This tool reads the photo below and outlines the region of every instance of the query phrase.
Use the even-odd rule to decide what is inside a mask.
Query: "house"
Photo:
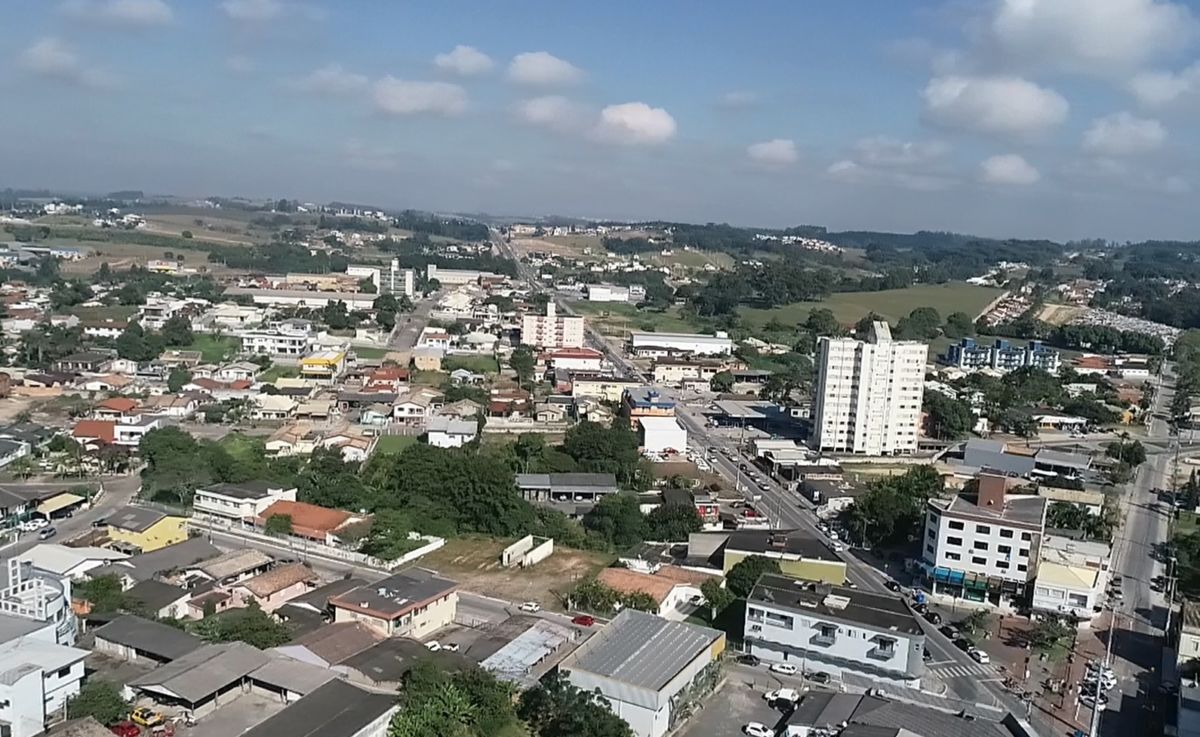
[[[142,507],[127,506],[105,517],[108,536],[114,541],[136,553],[149,552],[184,541],[188,538],[185,517],[167,514],[163,512]]]
[[[197,515],[237,521],[256,518],[262,511],[275,502],[282,500],[295,501],[297,489],[277,487],[266,481],[256,481],[239,484],[224,483],[196,490],[193,500],[193,508]]]
[[[358,621],[387,637],[402,636],[421,638],[452,623],[457,609],[457,583],[422,569],[409,569],[390,576],[373,584],[369,584],[330,598],[329,603],[333,609],[335,622]]]
[[[486,376],[482,374],[478,374],[464,368],[457,368],[450,372],[449,377],[453,383],[463,385],[477,385],[486,382]]]
[[[93,409],[92,415],[94,419],[124,423],[135,422],[140,418],[142,413],[137,401],[126,397],[113,397],[105,400],[97,404]]]
[[[263,611],[272,612],[288,601],[306,592],[312,583],[318,580],[318,576],[306,565],[298,562],[280,566],[243,580],[232,587],[231,591],[236,598],[245,604],[254,600]]]
[[[56,371],[66,373],[101,373],[107,370],[108,366],[115,356],[109,353],[94,351],[81,351],[69,355],[55,362],[52,367]]]
[[[154,414],[172,418],[180,419],[192,416],[201,404],[201,399],[204,395],[196,393],[182,393],[180,394],[165,394],[148,397],[144,402],[145,410]]]
[[[711,578],[719,579],[719,575],[690,570],[673,565],[659,566],[652,574],[621,567],[603,568],[597,576],[597,581],[620,594],[644,593],[652,598],[657,607],[653,612],[661,617],[681,619],[685,616],[684,606],[694,597],[701,595],[700,587],[703,582]]]
[[[229,585],[246,579],[266,571],[273,565],[274,561],[269,555],[253,548],[244,548],[231,550],[216,557],[199,563],[189,568],[188,572],[208,579],[222,585]]]
[[[307,380],[323,384],[331,384],[342,375],[346,368],[346,352],[337,350],[322,350],[300,359],[300,377]]]
[[[546,352],[539,355],[539,360],[554,369],[562,369],[570,371],[599,372],[604,369],[604,355],[599,351],[588,348],[563,348]]]
[[[108,375],[82,377],[75,382],[75,386],[85,392],[92,394],[103,392],[117,392],[125,390],[133,384],[133,379],[118,373],[106,374]]]
[[[393,716],[401,707],[394,694],[367,691],[340,680],[330,680],[277,713],[242,733],[242,737],[297,737],[301,735],[327,735],[339,737],[384,737]]]
[[[265,526],[272,517],[283,516],[290,519],[292,535],[313,540],[325,545],[333,545],[336,541],[336,533],[346,526],[361,522],[364,518],[347,511],[327,508],[307,503],[287,500],[281,500],[273,503],[256,516],[255,523],[260,526]]]
[[[430,418],[427,424],[427,441],[429,445],[442,448],[460,447],[474,440],[477,435],[478,423],[473,419],[458,419],[438,415]]]
[[[78,694],[85,674],[84,663],[89,651],[62,645],[36,634],[29,637],[17,636],[0,643],[0,722],[7,737],[32,737],[43,733],[47,722],[64,713],[68,701]]]
[[[709,628],[669,621],[648,613],[625,609],[560,663],[558,668],[576,688],[589,693],[596,692],[608,702],[613,712],[626,721],[636,737],[661,737],[679,727],[684,716],[696,708],[712,686],[701,686],[710,678],[726,645],[725,633]]]
[[[438,414],[445,417],[453,417],[461,419],[474,419],[481,413],[483,409],[482,405],[469,399],[463,399],[443,405],[438,411]]]
[[[340,449],[343,460],[349,463],[359,463],[364,462],[374,449],[377,440],[376,436],[368,435],[360,429],[348,425],[344,425],[324,434],[319,442],[320,447]]]
[[[398,398],[393,408],[393,417],[397,422],[410,425],[422,425],[425,421],[438,407],[443,396],[440,392],[426,388],[419,388],[411,391]]]
[[[27,442],[6,438],[0,438],[0,468],[5,467],[17,460],[24,457],[31,455],[32,451],[30,446]]]
[[[249,413],[252,419],[259,420],[284,420],[292,416],[296,409],[297,405],[296,401],[286,396],[275,394],[261,394],[255,396]]]
[[[327,624],[294,639],[285,645],[274,648],[273,650],[294,659],[322,667],[331,667],[342,662],[346,659],[366,650],[382,640],[382,635],[367,626],[357,622],[344,622]]]
[[[104,575],[115,575],[121,580],[123,588],[127,589],[139,583],[157,578],[171,579],[178,573],[221,554],[218,549],[202,537],[193,537],[179,543],[161,548],[155,551],[116,560],[95,568],[88,572],[89,577]]]
[[[604,496],[619,493],[619,488],[614,474],[596,473],[523,474],[516,474],[516,484],[523,498],[528,502],[560,509],[567,512],[569,516],[580,516],[588,510]]]
[[[745,639],[751,653],[766,660],[781,662],[801,662],[807,670],[821,670],[835,674],[848,671],[885,683],[890,682],[918,689],[925,669],[923,659],[925,636],[916,616],[901,598],[856,590],[846,587],[808,582],[773,574],[763,574],[747,598],[744,627]]]
[[[279,428],[269,436],[265,444],[266,453],[270,456],[283,457],[295,455],[310,455],[318,446],[321,437],[321,433],[314,424],[308,421],[295,421]]]
[[[161,619],[181,619],[187,616],[187,601],[193,597],[195,592],[176,585],[155,579],[149,579],[135,584],[124,592],[128,600],[137,602],[138,610]],[[101,569],[93,569],[92,577]]]
[[[167,663],[182,657],[204,646],[204,641],[178,628],[132,615],[121,615],[95,630],[93,650],[124,661],[136,661],[143,660],[159,664]]]

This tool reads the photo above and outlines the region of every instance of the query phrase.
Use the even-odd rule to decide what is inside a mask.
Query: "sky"
[[[836,229],[952,230],[1000,237],[1194,239],[1200,236],[1200,0],[861,0],[834,2],[680,0],[377,2],[353,0],[6,0],[0,33],[0,185],[98,192],[128,189],[185,196],[283,197],[445,211],[730,223],[773,227],[813,223]]]

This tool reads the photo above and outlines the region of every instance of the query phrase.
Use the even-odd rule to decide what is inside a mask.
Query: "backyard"
[[[382,454],[397,454],[402,452],[407,448],[419,442],[417,436],[399,435],[383,435],[378,438],[376,445],[375,452]]]
[[[202,360],[207,363],[220,363],[237,353],[239,346],[239,341],[236,337],[198,334],[190,345],[179,347],[179,350],[190,351],[200,351],[202,355]]]

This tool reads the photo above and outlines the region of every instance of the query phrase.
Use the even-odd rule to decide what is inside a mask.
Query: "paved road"
[[[98,480],[103,484],[104,494],[90,508],[76,513],[70,517],[54,521],[53,526],[57,531],[57,535],[46,542],[62,543],[74,536],[90,529],[93,521],[106,517],[129,503],[141,487],[140,477],[136,474],[120,476],[107,476]],[[3,558],[14,557],[23,553],[41,542],[36,533],[23,533],[16,544],[3,550]],[[24,487],[44,485],[48,488],[56,490],[67,488],[72,484],[69,479],[44,482],[28,482],[17,485]]]
[[[388,349],[395,351],[408,351],[412,350],[423,328],[428,324],[430,312],[435,305],[440,292],[436,292],[416,302],[413,312],[407,315],[397,314],[397,322],[388,340]]]

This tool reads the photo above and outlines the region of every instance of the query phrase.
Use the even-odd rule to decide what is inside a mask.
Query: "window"
[[[944,557],[948,560],[961,561],[961,554],[953,552],[946,552]]]
[[[996,561],[995,564],[996,568],[1003,570],[1007,570],[1009,567],[1009,563],[1002,561]]]
[[[1020,572],[1027,572],[1028,568],[1027,565],[1023,564],[1018,564],[1017,569]]]
[[[977,534],[983,534],[985,535],[990,534],[990,526],[984,525],[976,525],[975,529]]]
[[[932,544],[927,544],[926,547],[926,552],[930,554],[934,554],[935,552],[935,546]]]
[[[976,556],[977,557],[972,557],[972,563],[976,565],[986,565],[987,561],[985,558]]]
[[[61,679],[69,677],[72,667],[68,666],[57,671],[56,676]]]
[[[1030,553],[1030,549],[1025,548],[1018,551],[1020,557],[1028,558]]]
[[[1013,530],[1009,529],[1001,529],[999,532],[1000,537],[1005,538],[1013,538],[1014,534]]]
[[[975,541],[972,547],[976,550],[984,551],[988,550],[989,546],[987,542],[979,541]]]
[[[948,528],[956,530],[960,530],[964,529],[964,523],[960,521],[948,521]]]
[[[953,546],[962,546],[962,537],[947,537],[947,544]]]
[[[766,612],[766,621],[767,623],[780,628],[793,629],[794,621],[793,617],[772,612]]]
[[[1011,554],[1012,550],[1011,546],[1005,545],[998,545],[997,552],[1001,554]]]
[[[1021,541],[1031,541],[1032,537],[1030,532],[1021,532]]]
[[[936,539],[936,531],[931,528],[927,530],[927,535],[928,539],[932,540]]]

